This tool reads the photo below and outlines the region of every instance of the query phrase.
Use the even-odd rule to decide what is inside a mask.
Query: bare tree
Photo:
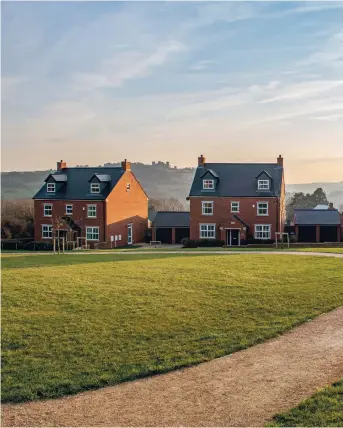
[[[6,239],[15,238],[29,238],[33,237],[33,225],[34,209],[32,200],[17,200],[13,201],[2,201],[1,210],[1,231],[2,237]]]
[[[151,209],[155,211],[184,211],[185,209],[183,205],[178,199],[172,197],[170,198],[154,198],[150,199],[149,204]]]
[[[338,208],[338,210],[342,215],[343,213],[343,203],[341,203]]]

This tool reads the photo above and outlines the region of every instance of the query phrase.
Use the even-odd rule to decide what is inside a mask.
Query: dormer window
[[[47,191],[47,193],[55,193],[56,187],[55,183],[47,183],[46,187]]]
[[[214,188],[214,180],[204,179],[203,182],[203,189],[206,190],[213,190]]]
[[[91,183],[90,188],[90,192],[93,193],[100,193],[100,184],[98,183]]]
[[[258,180],[258,190],[269,190],[270,188],[270,181],[268,180]]]

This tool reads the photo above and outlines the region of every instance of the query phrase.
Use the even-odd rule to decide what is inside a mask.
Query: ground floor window
[[[271,237],[271,225],[255,225],[255,239],[270,239]]]
[[[99,227],[86,227],[86,239],[89,240],[99,240]]]
[[[52,225],[42,225],[42,238],[47,239],[51,239],[52,237]]]
[[[201,224],[200,227],[200,238],[215,238],[215,224]]]

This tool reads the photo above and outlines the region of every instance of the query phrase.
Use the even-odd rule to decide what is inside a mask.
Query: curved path
[[[193,367],[111,387],[54,400],[2,406],[3,415],[2,426],[209,426],[262,426],[275,414],[297,405],[300,401],[316,392],[316,389],[343,377],[343,306],[296,328],[280,337],[240,352]]]

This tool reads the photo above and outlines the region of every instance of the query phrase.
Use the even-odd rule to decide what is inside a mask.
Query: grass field
[[[320,427],[326,427],[330,426],[335,427],[343,427],[343,379],[332,386],[319,392],[309,399],[306,400],[295,408],[283,414],[275,416],[272,422],[266,426],[281,427],[293,427],[297,426]]]
[[[59,396],[121,382],[194,364],[228,354],[284,332],[293,326],[343,304],[342,259],[259,254],[245,255],[174,254],[77,255],[43,256],[6,255],[2,257],[2,364],[2,401],[20,401]]]

